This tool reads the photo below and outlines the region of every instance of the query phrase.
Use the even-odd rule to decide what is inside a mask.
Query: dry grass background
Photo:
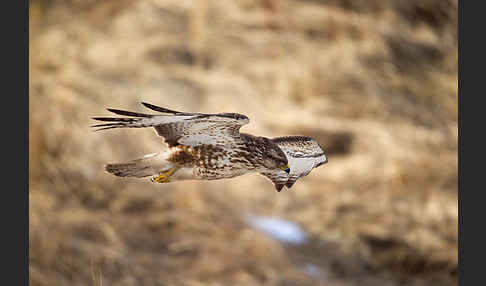
[[[191,1],[187,0],[103,1],[81,0],[30,0],[30,142],[29,243],[31,285],[456,285],[457,271],[457,0],[373,0],[365,1],[285,0]],[[314,136],[328,151],[329,163],[298,182],[291,191],[276,193],[268,180],[256,174],[216,182],[188,182],[156,185],[144,180],[123,180],[103,173],[103,163],[128,161],[159,150],[160,141],[151,130],[121,130],[92,133],[90,117],[107,115],[105,107],[140,110],[139,101],[192,112],[236,112],[248,115],[250,122],[243,131],[268,136],[298,134]],[[282,245],[245,224],[241,215],[247,212],[284,218],[300,224],[313,238],[301,248]],[[298,266],[310,261],[327,274],[318,280],[304,273]]]

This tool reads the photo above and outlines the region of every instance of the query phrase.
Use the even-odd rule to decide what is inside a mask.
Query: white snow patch
[[[308,239],[308,235],[295,223],[282,219],[255,215],[251,214],[247,214],[245,217],[246,222],[252,227],[256,229],[265,233],[271,237],[281,242],[292,244],[297,244],[297,245],[306,243]]]

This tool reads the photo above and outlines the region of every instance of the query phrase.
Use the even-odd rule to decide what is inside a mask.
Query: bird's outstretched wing
[[[287,136],[285,137],[281,137],[273,138],[272,141],[277,144],[286,155],[290,168],[290,172],[288,175],[279,170],[270,170],[261,174],[272,180],[278,192],[285,186],[290,189],[296,181],[301,177],[306,176],[315,168],[320,166],[328,161],[323,149],[321,147],[315,139],[303,136]]]
[[[234,142],[240,138],[239,130],[241,126],[246,125],[249,121],[247,116],[235,113],[204,114],[202,113],[186,113],[168,109],[142,102],[144,106],[152,110],[162,113],[157,115],[140,113],[114,109],[106,109],[118,115],[129,116],[120,118],[112,117],[93,117],[94,120],[109,122],[102,124],[94,125],[91,127],[99,127],[96,131],[114,128],[130,128],[153,127],[159,136],[163,137],[165,141],[170,147],[178,145],[194,146],[206,144],[222,145]]]

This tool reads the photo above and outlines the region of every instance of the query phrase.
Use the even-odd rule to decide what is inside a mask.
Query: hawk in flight
[[[257,172],[267,177],[274,183],[276,190],[280,192],[285,185],[289,189],[299,178],[307,175],[315,168],[327,163],[327,158],[321,146],[313,138],[302,136],[290,136],[273,138],[259,137],[238,132],[240,128],[249,122],[248,117],[242,114],[232,113],[205,114],[201,113],[188,113],[171,110],[142,102],[143,106],[160,113],[155,115],[112,109],[106,110],[125,117],[94,117],[95,120],[108,122],[92,126],[97,127],[96,131],[114,128],[130,128],[153,127],[158,135],[163,137],[169,148],[165,151],[147,155],[140,159],[118,164],[106,164],[105,170],[114,175],[122,177],[150,177],[153,182],[162,183],[193,179],[200,180],[212,180],[236,177],[251,172]]]

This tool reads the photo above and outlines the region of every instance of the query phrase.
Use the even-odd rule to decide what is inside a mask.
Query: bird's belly
[[[201,179],[196,176],[195,175],[192,167],[183,167],[179,169],[171,176],[171,181],[191,180],[194,180]]]
[[[193,171],[195,176],[203,180],[215,180],[219,179],[232,178],[234,177],[243,175],[252,171],[244,168],[237,168],[233,167],[212,168],[198,167],[194,167]]]
[[[174,158],[177,165],[183,167],[175,174],[177,175],[175,179],[179,180],[190,179],[213,180],[236,177],[251,172],[255,167],[245,160],[234,160],[231,152],[224,148],[217,146],[200,145],[192,148],[183,146],[178,148],[181,149]]]
[[[228,173],[220,172],[216,170],[212,170],[196,167],[191,168],[189,167],[181,168],[171,176],[171,181],[192,180],[215,180],[229,178],[245,174],[247,172],[232,173]]]

